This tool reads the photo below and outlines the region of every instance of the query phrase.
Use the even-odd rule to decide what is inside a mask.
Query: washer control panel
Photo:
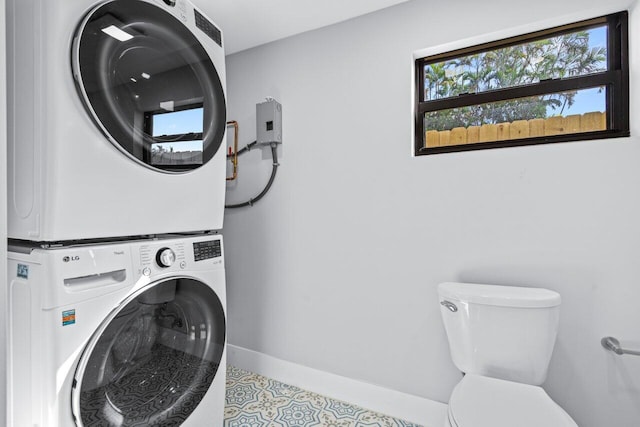
[[[182,242],[177,242],[170,245],[154,244],[148,244],[140,246],[140,265],[145,270],[147,268],[151,269],[159,267],[163,269],[171,267],[177,262],[181,263],[186,261],[185,252],[185,244]]]
[[[193,243],[194,257],[194,261],[200,261],[213,258],[222,257],[222,251],[221,244],[220,240],[211,240],[207,241],[195,242]]]
[[[153,277],[157,274],[163,274],[224,268],[224,259],[222,243],[222,236],[204,236],[158,240],[142,242],[133,252],[134,270],[139,276]]]

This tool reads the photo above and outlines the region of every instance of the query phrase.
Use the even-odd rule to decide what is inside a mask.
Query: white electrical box
[[[270,97],[264,102],[256,104],[256,124],[257,128],[256,131],[257,143],[268,145],[273,143],[280,144],[282,143],[282,105]]]

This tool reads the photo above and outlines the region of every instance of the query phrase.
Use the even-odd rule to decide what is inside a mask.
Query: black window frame
[[[204,142],[204,132],[196,132],[155,136],[153,134],[153,127],[154,117],[159,115],[201,108],[204,115],[204,102],[176,106],[172,111],[161,109],[153,111],[144,112],[144,132],[150,137],[150,141],[146,142],[143,148],[143,158],[145,162],[154,167],[158,166],[151,164],[152,148],[153,144],[160,143],[176,142],[200,140]],[[202,164],[185,164],[183,165],[161,165],[164,169],[177,171],[190,170],[202,166]],[[204,145],[203,147],[203,162],[204,160]]]
[[[561,26],[430,56],[415,59],[415,123],[414,149],[415,156],[455,152],[528,145],[621,137],[630,136],[629,110],[628,11],[623,11],[612,14]],[[464,94],[454,97],[432,100],[424,100],[424,70],[426,65],[465,56],[587,29],[607,25],[607,70],[601,72],[575,77],[545,80],[536,83],[469,94]],[[606,86],[606,130],[527,138],[427,148],[424,124],[424,115],[429,112],[449,109],[565,91],[589,88],[597,86]]]

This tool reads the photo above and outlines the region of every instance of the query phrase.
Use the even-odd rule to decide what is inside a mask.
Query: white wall
[[[229,343],[285,360],[445,403],[460,375],[450,360],[435,290],[440,281],[466,281],[545,287],[559,291],[563,297],[560,331],[546,387],[552,397],[568,410],[581,427],[632,426],[640,420],[640,358],[618,357],[601,349],[600,337],[613,334],[626,345],[640,348],[640,261],[640,141],[637,137],[415,157],[411,155],[413,52],[465,39],[486,41],[627,9],[630,0],[523,1],[509,0],[435,2],[416,0],[376,13],[243,52],[228,57],[229,118],[240,121],[242,142],[254,139],[255,104],[272,95],[283,104],[284,138],[279,175],[268,197],[250,209],[227,211],[224,231],[227,254],[229,326]],[[229,204],[257,194],[271,170],[267,151],[254,150],[241,158],[239,182],[229,185]],[[640,134],[637,121],[640,69],[638,48],[640,9],[631,14],[632,135]]]
[[[5,278],[7,277],[6,268],[6,261],[7,221],[6,217],[7,207],[6,201],[7,197],[6,170],[6,130],[7,126],[6,119],[6,74],[5,21],[5,0],[0,0],[0,42],[0,164],[0,168],[3,172],[0,175],[0,279],[2,285],[0,293],[0,403],[0,423],[6,423],[6,368],[7,340],[6,336],[7,330],[7,287]]]

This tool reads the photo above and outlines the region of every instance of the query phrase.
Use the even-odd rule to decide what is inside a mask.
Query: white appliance
[[[160,234],[222,229],[224,208],[226,163],[224,138],[226,133],[225,62],[221,30],[187,0],[7,0],[8,122],[9,238],[47,242]]]
[[[549,397],[539,385],[545,381],[557,333],[561,299],[558,293],[546,289],[449,282],[440,284],[438,289],[442,315],[453,362],[465,375],[455,388],[450,399],[445,427],[578,427],[569,415]]]
[[[225,276],[221,235],[202,235],[195,237],[182,237],[47,249],[12,246],[9,255],[9,339],[8,396],[9,426],[74,427],[104,425],[114,426],[173,425],[186,427],[221,426],[223,422],[226,365]]]

